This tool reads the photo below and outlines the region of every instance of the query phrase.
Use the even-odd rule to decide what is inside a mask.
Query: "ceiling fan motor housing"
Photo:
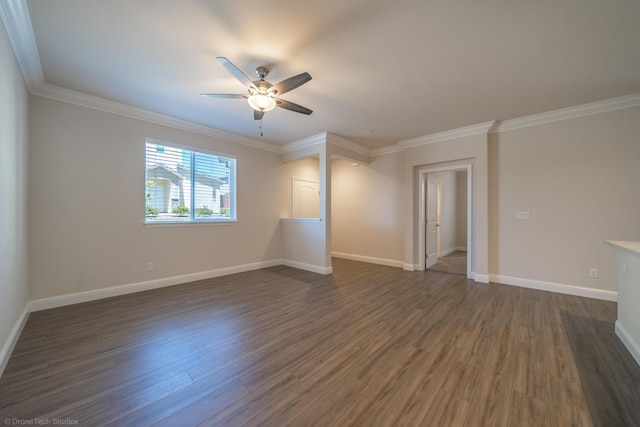
[[[257,90],[257,93],[251,86],[249,89],[250,93],[254,94],[258,94],[267,95],[269,90],[272,86],[273,85],[268,82],[263,80],[258,80],[253,82],[254,85]],[[252,89],[254,92],[256,93],[252,93]]]

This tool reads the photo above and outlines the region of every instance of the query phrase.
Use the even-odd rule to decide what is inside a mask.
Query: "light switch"
[[[530,218],[530,212],[528,211],[516,211],[516,219],[523,220],[529,220]]]

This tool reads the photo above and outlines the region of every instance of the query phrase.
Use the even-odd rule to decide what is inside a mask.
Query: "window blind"
[[[147,141],[145,145],[145,223],[180,222],[236,221],[235,171],[236,160],[230,157]]]

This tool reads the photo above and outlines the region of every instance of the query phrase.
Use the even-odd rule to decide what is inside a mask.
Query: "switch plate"
[[[150,272],[154,270],[154,263],[152,262],[148,262],[146,266],[147,272]]]
[[[528,211],[516,211],[516,219],[521,220],[529,220],[530,218],[530,212]]]
[[[589,270],[589,277],[592,278],[597,278],[598,276],[598,269],[592,268],[590,269]]]

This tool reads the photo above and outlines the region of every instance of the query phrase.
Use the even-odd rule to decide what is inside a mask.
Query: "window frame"
[[[234,224],[238,222],[237,205],[237,160],[236,156],[203,148],[159,140],[151,138],[146,138],[144,142],[144,159],[143,163],[144,183],[144,210],[143,212],[144,218],[143,222],[145,226],[158,227],[190,226],[197,225],[224,224]],[[195,183],[195,175],[196,171],[195,162],[195,157],[197,154],[214,156],[226,159],[230,161],[229,170],[229,191],[230,199],[229,201],[230,217],[204,217],[200,218],[195,216],[195,184],[190,185],[190,191],[189,215],[188,219],[177,219],[149,220],[150,216],[146,215],[147,196],[148,192],[146,184],[147,180],[147,145],[149,144],[186,151],[190,153],[190,174],[189,179],[191,183]]]

